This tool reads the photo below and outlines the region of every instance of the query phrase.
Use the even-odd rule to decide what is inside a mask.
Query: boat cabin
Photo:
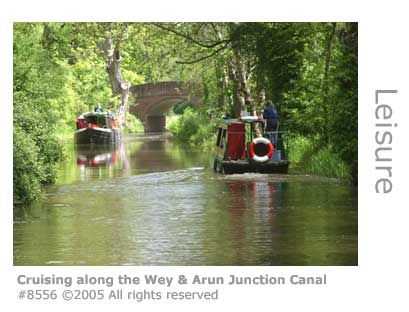
[[[106,128],[110,129],[114,128],[118,128],[117,121],[113,115],[109,113],[105,112],[91,112],[83,114],[77,119],[76,125],[77,130],[78,129],[90,127],[95,128]]]

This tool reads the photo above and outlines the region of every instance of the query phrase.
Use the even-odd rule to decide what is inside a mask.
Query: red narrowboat
[[[216,146],[216,153],[214,161],[214,171],[227,174],[251,172],[268,173],[288,173],[288,168],[289,164],[288,157],[288,145],[287,132],[283,131],[267,132],[264,131],[264,121],[261,116],[248,116],[237,119],[227,119],[223,120],[218,128]]]
[[[106,112],[89,112],[81,115],[76,121],[75,140],[77,144],[115,144],[120,141],[121,136],[121,132],[114,115],[110,113]]]

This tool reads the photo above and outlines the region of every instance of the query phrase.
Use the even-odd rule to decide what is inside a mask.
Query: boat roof
[[[108,117],[112,119],[115,119],[114,115],[112,113],[104,112],[87,112],[82,114],[77,118],[83,118],[93,116],[101,116]]]
[[[227,124],[228,125],[233,124],[237,124],[256,123],[260,123],[264,122],[264,119],[260,116],[245,116],[245,117],[230,119],[224,119],[220,122],[223,124]]]

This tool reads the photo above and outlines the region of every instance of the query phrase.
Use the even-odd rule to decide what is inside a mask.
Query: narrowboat
[[[221,122],[218,128],[216,144],[216,152],[214,162],[214,171],[227,174],[251,172],[266,173],[288,173],[288,168],[289,164],[288,157],[288,143],[287,132],[283,131],[268,132],[264,131],[264,119],[260,116],[247,116],[236,119],[226,119]]]
[[[83,114],[79,116],[76,122],[75,139],[76,144],[115,144],[120,141],[121,136],[121,132],[114,115],[108,112],[89,112]]]

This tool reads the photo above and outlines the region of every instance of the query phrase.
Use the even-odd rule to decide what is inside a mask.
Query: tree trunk
[[[121,94],[122,73],[121,66],[121,62],[120,47],[121,46],[117,45],[113,53],[112,58],[111,56],[106,64],[106,68],[109,76],[109,79],[111,83],[112,92],[113,96]]]
[[[121,88],[121,104],[118,110],[118,119],[121,130],[125,127],[126,123],[126,113],[128,110],[128,105],[129,91],[130,85],[131,84],[126,81],[124,81],[120,84]]]
[[[114,47],[113,40],[113,23],[111,23],[109,35],[105,39],[105,43],[97,42],[97,46],[103,51],[105,60],[106,69],[108,73],[111,85],[111,88],[113,96],[121,96],[121,104],[118,110],[118,120],[120,128],[123,129],[125,125],[126,119],[126,113],[128,109],[128,103],[130,83],[122,79],[121,64],[121,56],[120,52],[121,48],[122,35],[116,38],[116,42]]]
[[[324,119],[323,138],[325,143],[328,144],[329,142],[329,118],[330,120],[329,111],[329,103],[327,103],[328,99],[329,89],[329,74],[331,58],[333,38],[335,33],[336,23],[334,22],[332,26],[331,30],[327,37],[325,53],[325,65],[323,83],[323,101]]]
[[[258,103],[257,108],[261,109],[262,112],[265,105],[266,101],[265,90],[264,88],[259,88],[259,89],[257,93],[257,101]]]
[[[245,98],[243,96],[239,95],[239,96],[240,112],[244,111],[248,111],[246,109]]]
[[[239,86],[237,77],[237,73],[231,63],[230,69],[229,71],[230,79],[232,82],[232,89],[233,105],[232,109],[233,117],[237,117],[240,115],[241,109],[241,104],[239,98]]]
[[[224,109],[226,101],[226,91],[228,79],[227,78],[227,74],[224,66],[222,62],[218,61],[216,64],[216,74],[218,82],[218,107],[222,110]]]
[[[246,110],[252,113],[254,109],[253,100],[251,96],[250,88],[248,86],[247,77],[247,73],[239,51],[237,48],[234,48],[234,52],[235,62],[237,72],[237,76],[239,84],[240,93],[244,99],[244,107],[242,107],[242,110]]]

